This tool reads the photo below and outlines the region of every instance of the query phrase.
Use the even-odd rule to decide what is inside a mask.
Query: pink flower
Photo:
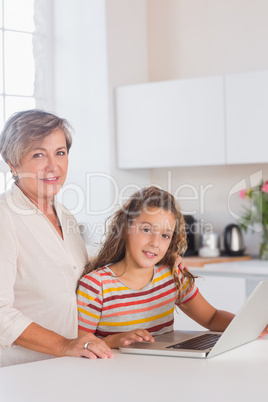
[[[240,194],[240,198],[245,199],[246,197],[246,190],[241,190],[239,196]]]
[[[264,193],[268,193],[268,181],[267,181],[263,184],[262,189],[262,190]]]

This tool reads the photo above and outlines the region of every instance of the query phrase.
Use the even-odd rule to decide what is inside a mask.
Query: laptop
[[[161,335],[155,337],[155,341],[153,344],[145,342],[136,342],[127,346],[119,347],[122,353],[153,355],[158,355],[179,357],[210,358],[217,355],[252,341],[258,338],[262,331],[268,323],[268,279],[259,282],[241,309],[228,326],[224,332],[198,331],[175,331]]]

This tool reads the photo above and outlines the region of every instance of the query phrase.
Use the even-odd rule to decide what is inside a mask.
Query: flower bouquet
[[[251,199],[251,208],[245,207],[245,215],[241,218],[240,223],[241,227],[246,233],[248,229],[254,230],[252,229],[257,225],[259,226],[262,232],[262,239],[260,245],[259,251],[259,255],[260,259],[268,260],[268,181],[264,182],[261,182],[258,186],[244,190],[240,191],[240,197],[244,199]]]

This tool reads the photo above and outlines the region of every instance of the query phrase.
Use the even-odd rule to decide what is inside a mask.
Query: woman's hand
[[[183,261],[181,256],[179,254],[176,258],[174,265],[176,267],[180,267],[178,268],[182,271],[185,267],[185,266],[182,261]]]
[[[178,267],[182,261],[182,257],[178,254],[175,261],[175,266]]]
[[[64,348],[63,353],[62,351],[63,356],[84,357],[91,359],[95,359],[98,357],[104,359],[113,357],[112,351],[106,343],[91,333],[87,333],[75,339],[67,340],[66,346]]]
[[[103,358],[109,358],[113,356],[109,346],[102,340],[98,338],[91,333],[82,331],[79,331],[78,338],[72,339],[68,339],[50,330],[46,329],[35,323],[31,323],[16,340],[14,343],[31,350],[52,355],[59,357],[67,356],[80,357],[85,357],[95,359],[98,357]],[[88,341],[87,349],[85,349],[85,345]]]
[[[121,346],[127,346],[133,343],[134,342],[140,342],[145,341],[151,343],[155,342],[153,337],[147,330],[143,329],[137,329],[131,331],[107,336],[105,339],[106,344],[110,346],[112,348],[118,348]]]

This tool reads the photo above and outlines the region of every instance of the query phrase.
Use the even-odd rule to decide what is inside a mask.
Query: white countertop
[[[121,402],[158,402],[177,400],[185,401],[228,402],[265,400],[267,392],[268,362],[268,339],[260,339],[210,359],[200,359],[131,355],[125,355],[115,350],[114,359],[102,360],[90,360],[82,358],[59,358],[9,367],[0,369],[0,402],[72,402],[76,401]]]
[[[254,259],[250,260],[233,262],[229,262],[215,263],[207,264],[202,267],[193,267],[189,266],[190,271],[195,273],[198,275],[203,273],[214,274],[249,275],[255,275],[268,276],[268,261]]]
[[[58,358],[32,363],[0,368],[0,402],[72,402],[76,401],[121,402],[156,402],[180,399],[186,402],[192,401],[219,402],[250,402],[263,399],[267,392],[268,362],[268,339],[260,339],[210,359],[200,359],[130,355],[125,355],[115,350],[113,359],[95,361],[81,358]],[[268,261],[249,260],[238,262],[208,264],[201,268],[192,268],[191,271],[200,275],[204,274],[253,275],[268,276]]]

